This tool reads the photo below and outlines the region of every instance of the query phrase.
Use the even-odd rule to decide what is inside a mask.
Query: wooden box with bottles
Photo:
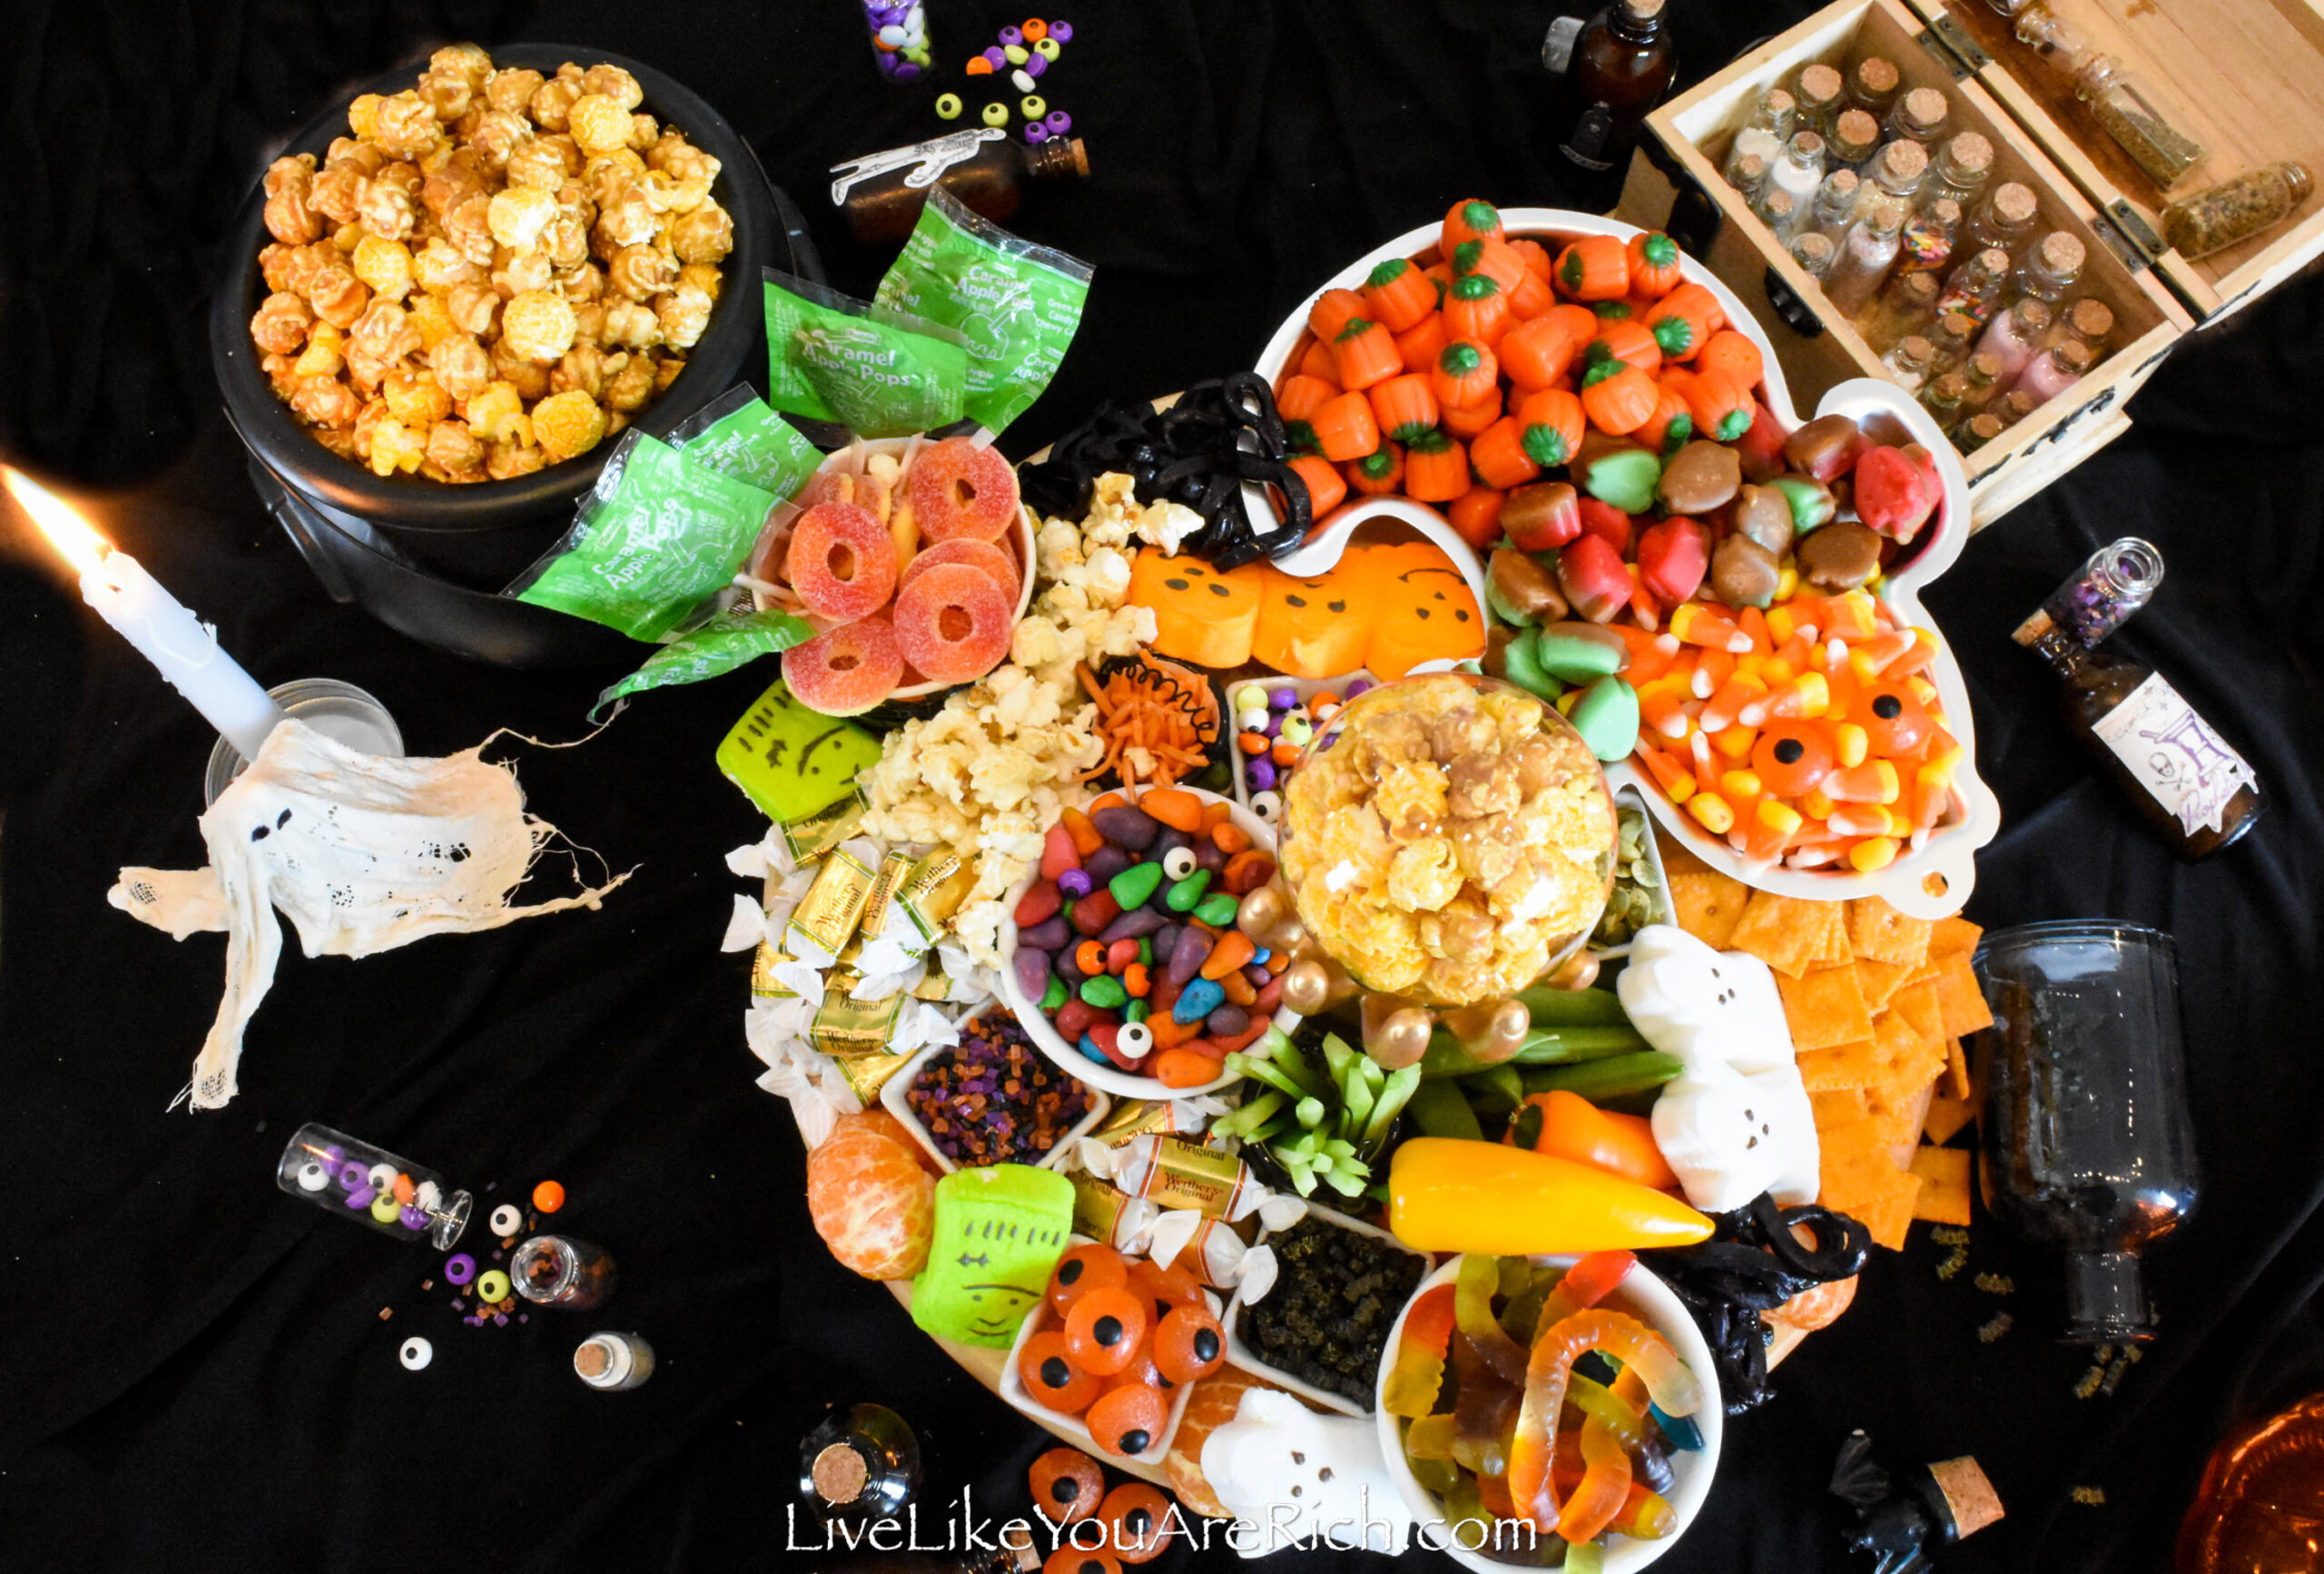
[[[1921,87],[1942,92],[1950,113],[1944,137],[1974,130],[1994,150],[1989,192],[2006,181],[2025,185],[2039,202],[2034,237],[2062,230],[2082,243],[2084,263],[2066,299],[2094,298],[2112,312],[2111,330],[2088,371],[1987,442],[1965,446],[1975,526],[1988,525],[2129,428],[2123,405],[2185,333],[2218,320],[2324,253],[2324,197],[2304,192],[2288,219],[2226,249],[2191,260],[2165,242],[2164,209],[2210,186],[2286,159],[2324,172],[2324,10],[2318,0],[2049,0],[2048,10],[2082,37],[2088,56],[2112,56],[2124,80],[2148,85],[2175,130],[2205,151],[2201,162],[2167,187],[2115,140],[2070,79],[2019,37],[1990,0],[1840,0],[1656,110],[1630,168],[1616,216],[1640,225],[1669,225],[1756,310],[1768,328],[1799,408],[1812,408],[1825,388],[1854,377],[1887,375],[1881,356],[1720,172],[1733,141],[1769,87],[1795,88],[1803,67],[1822,62],[1847,74],[1868,56],[1893,62],[1901,77],[1897,97]],[[1686,221],[1709,211],[1716,226]]]

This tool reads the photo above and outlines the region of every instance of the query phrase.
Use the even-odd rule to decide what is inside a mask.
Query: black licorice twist
[[[1715,1215],[1713,1237],[1692,1246],[1642,1251],[1639,1255],[1688,1306],[1712,1352],[1728,1414],[1740,1413],[1772,1397],[1766,1353],[1773,1330],[1759,1314],[1818,1284],[1851,1277],[1868,1262],[1871,1242],[1867,1226],[1850,1216],[1815,1205],[1780,1208],[1764,1193],[1745,1208]],[[1791,1234],[1794,1226],[1805,1226],[1814,1237],[1813,1244],[1800,1242]]]
[[[1243,372],[1191,385],[1168,409],[1157,411],[1150,403],[1101,404],[1088,420],[1052,445],[1049,459],[1019,467],[1023,496],[1046,516],[1078,519],[1087,513],[1097,477],[1111,471],[1129,474],[1139,502],[1174,501],[1190,508],[1206,521],[1180,547],[1225,572],[1264,557],[1280,556],[1302,544],[1314,520],[1305,484],[1288,463],[1289,443],[1268,384],[1254,372]],[[1245,482],[1258,482],[1280,491],[1288,514],[1282,525],[1263,534],[1254,531],[1240,494]]]

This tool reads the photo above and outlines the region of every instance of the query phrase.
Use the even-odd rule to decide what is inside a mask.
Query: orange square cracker
[[[1858,956],[1853,965],[1868,1009],[1876,1013],[1886,1008],[1894,993],[1905,983],[1912,969],[1907,967]]]
[[[1873,1122],[1851,1122],[1821,1136],[1821,1204],[1865,1222],[1877,1244],[1901,1250],[1921,1182],[1918,1176],[1896,1167]]]
[[[1799,977],[1776,976],[1796,1051],[1815,1050],[1871,1038],[1874,1028],[1851,964],[1820,969]]]
[[[1888,1014],[1901,1018],[1915,1036],[1936,1047],[1939,1053],[1946,1037],[1937,985],[1931,979],[1904,986],[1892,996],[1888,1004]]]
[[[1810,970],[1822,935],[1820,911],[1828,905],[1754,890],[1741,919],[1730,936],[1728,949],[1742,950],[1759,959],[1777,973],[1797,979]]]
[[[1933,956],[1971,953],[1984,932],[1979,926],[1956,916],[1934,921],[1931,927],[1928,951]]]
[[[1973,1086],[1969,1064],[1963,1041],[1957,1037],[1946,1036],[1948,1090],[1953,1097],[1966,1101],[1973,1097]]]
[[[1733,949],[1732,938],[1745,912],[1751,892],[1739,880],[1707,869],[1669,872],[1668,888],[1679,927],[1716,949]]]
[[[1836,901],[1815,904],[1821,910],[1816,918],[1816,944],[1808,958],[1812,966],[1828,966],[1845,964],[1853,959],[1844,903]]]
[[[1991,1026],[1994,1019],[1966,953],[1955,953],[1944,958],[1935,979],[1942,1013],[1942,1031],[1959,1038]]]
[[[1974,1107],[1967,1099],[1939,1093],[1932,1096],[1923,1126],[1923,1135],[1928,1143],[1942,1146],[1965,1126],[1972,1118]]]
[[[1907,917],[1879,897],[1853,899],[1846,904],[1848,938],[1854,955],[1908,967],[1917,965],[1927,953],[1932,926],[1929,921]]]
[[[1923,1146],[1915,1150],[1910,1170],[1922,1182],[1912,1206],[1912,1217],[1966,1227],[1971,1222],[1970,1199],[1970,1173],[1973,1156],[1968,1149]]]

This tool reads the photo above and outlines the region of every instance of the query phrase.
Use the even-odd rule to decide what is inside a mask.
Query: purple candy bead
[[[1029,928],[1019,930],[1019,944],[1031,946],[1046,951],[1054,951],[1067,945],[1071,930],[1066,920],[1059,913]]]
[[[326,1145],[323,1150],[323,1157],[326,1163],[332,1166],[337,1166],[344,1163],[346,1158],[345,1150],[338,1144]]]
[[[1060,110],[1049,113],[1042,123],[1052,135],[1061,136],[1070,132],[1073,123],[1070,114]]]
[[[369,1166],[350,1161],[340,1167],[338,1176],[338,1184],[347,1191],[368,1190],[369,1183]]]
[[[1061,44],[1070,42],[1073,36],[1073,29],[1070,23],[1052,20],[1048,24],[1048,36]]]
[[[1299,701],[1296,690],[1289,687],[1279,687],[1270,691],[1267,697],[1268,707],[1273,711],[1279,712],[1289,711],[1296,706]]]
[[[981,56],[998,72],[1005,71],[1009,64],[1003,50],[998,46],[992,46],[984,50]]]
[[[1078,900],[1088,896],[1094,889],[1093,876],[1084,867],[1066,871],[1058,879],[1059,889],[1063,895]]]
[[[1376,686],[1371,679],[1357,678],[1351,681],[1344,690],[1344,700],[1351,700]]]
[[[469,1283],[477,1271],[474,1258],[466,1253],[454,1254],[447,1260],[444,1268],[445,1278],[452,1284],[464,1285]]]
[[[343,1205],[351,1210],[366,1210],[370,1206],[375,1194],[367,1186],[350,1191]]]
[[[1164,912],[1150,907],[1144,906],[1122,913],[1105,928],[1098,938],[1101,943],[1109,945],[1114,941],[1124,939],[1138,939],[1154,933],[1167,920]]]
[[[428,1223],[428,1215],[422,1210],[413,1206],[405,1206],[400,1210],[399,1220],[405,1229],[417,1232],[426,1229]]]
[[[1009,25],[1001,28],[997,35],[1002,46],[1016,46],[1023,44],[1023,35],[1020,28],[1014,25]]]
[[[1246,768],[1247,783],[1253,791],[1270,791],[1276,785],[1277,776],[1276,770],[1271,760],[1254,758],[1247,761]]]
[[[1029,54],[1022,67],[1029,77],[1039,78],[1049,64],[1046,58],[1038,53]]]
[[[1039,144],[1049,140],[1049,133],[1044,125],[1037,121],[1023,126],[1021,133],[1025,141],[1030,144]]]
[[[898,81],[909,81],[916,79],[921,73],[921,65],[909,61],[897,61],[892,67],[892,74]],[[503,1324],[507,1321],[505,1315],[496,1320]]]
[[[1186,927],[1177,921],[1167,921],[1150,936],[1154,960],[1166,965],[1178,939]]]
[[[1015,979],[1021,991],[1028,996],[1037,999],[1046,989],[1051,964],[1050,952],[1041,949],[1019,944],[1012,962]]]

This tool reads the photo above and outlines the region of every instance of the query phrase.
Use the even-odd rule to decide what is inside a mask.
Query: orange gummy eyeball
[[[553,1180],[545,1180],[533,1188],[532,1198],[533,1205],[539,1213],[553,1214],[561,1209],[566,1200],[566,1192],[561,1184]]]
[[[1159,1389],[1144,1383],[1130,1383],[1110,1389],[1092,1404],[1086,1418],[1096,1444],[1104,1451],[1126,1458],[1147,1452],[1160,1435],[1167,1420],[1168,1402]]]
[[[1078,1299],[1093,1289],[1122,1287],[1128,1276],[1127,1265],[1118,1251],[1107,1244],[1086,1244],[1071,1247],[1060,1256],[1051,1274],[1047,1292],[1048,1302],[1060,1318],[1068,1314]]]
[[[1063,1524],[1088,1518],[1098,1512],[1105,1492],[1103,1471],[1098,1461],[1076,1448],[1056,1447],[1035,1459],[1028,1474],[1031,1496],[1044,1515],[1056,1524]]]
[[[1052,1331],[1037,1333],[1027,1341],[1019,1355],[1019,1374],[1029,1395],[1047,1408],[1068,1414],[1080,1413],[1098,1397],[1103,1387],[1100,1378],[1080,1368],[1072,1359],[1064,1335]]]
[[[1131,1364],[1143,1345],[1152,1321],[1147,1303],[1125,1287],[1089,1290],[1075,1302],[1065,1322],[1065,1342],[1074,1362],[1086,1371],[1109,1377]]]

